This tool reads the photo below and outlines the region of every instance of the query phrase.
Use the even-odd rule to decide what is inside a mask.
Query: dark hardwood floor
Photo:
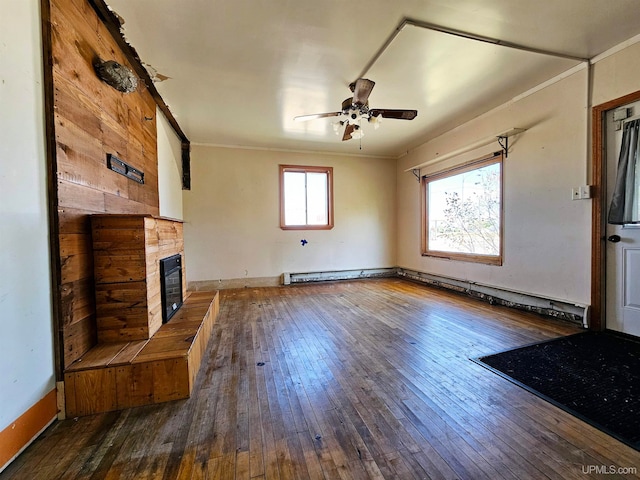
[[[191,399],[56,422],[0,475],[0,479],[364,479],[533,479],[638,478],[640,453],[470,361],[469,358],[579,331],[575,326],[523,312],[505,309],[396,278],[270,288],[229,290],[221,292],[221,311]],[[620,466],[627,475],[608,475]]]

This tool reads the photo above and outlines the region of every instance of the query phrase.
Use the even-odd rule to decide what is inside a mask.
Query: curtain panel
[[[634,120],[624,124],[623,137],[619,156],[615,186],[608,214],[608,223],[621,225],[626,224],[640,223],[638,204],[640,184],[639,178],[640,172],[639,158],[640,150],[638,143],[639,139],[640,120]]]

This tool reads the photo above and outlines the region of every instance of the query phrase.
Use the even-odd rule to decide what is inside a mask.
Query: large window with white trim
[[[451,169],[422,177],[422,255],[497,265],[502,265],[503,239],[502,176],[503,153],[498,153]]]
[[[332,167],[324,167],[280,165],[280,225],[282,229],[301,230],[320,230],[333,228],[333,171]]]

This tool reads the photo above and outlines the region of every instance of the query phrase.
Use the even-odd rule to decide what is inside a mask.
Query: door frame
[[[591,272],[591,318],[589,324],[590,330],[604,330],[606,326],[605,317],[606,265],[606,251],[605,247],[606,237],[606,225],[604,212],[606,211],[606,184],[605,180],[606,170],[605,119],[606,112],[640,100],[640,90],[593,107],[592,112],[592,237]]]

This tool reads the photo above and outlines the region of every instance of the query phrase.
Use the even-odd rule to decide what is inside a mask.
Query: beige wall
[[[590,298],[590,227],[591,200],[572,201],[571,187],[587,184],[587,147],[586,68],[560,81],[518,100],[513,101],[431,141],[398,161],[398,266],[517,291],[586,304]],[[504,265],[494,266],[424,257],[420,253],[420,187],[414,176],[405,169],[461,148],[514,127],[529,129],[511,141],[509,157],[504,161]],[[496,141],[490,145],[422,170],[422,174],[437,171],[500,149]]]
[[[395,160],[345,156],[194,146],[192,150],[192,189],[184,192],[185,250],[188,281],[200,281],[278,277],[285,272],[306,272],[385,267],[394,267],[396,258],[395,245]],[[284,231],[279,228],[279,164],[332,166],[334,171],[335,228],[328,231]],[[308,241],[307,246],[301,246],[301,238]]]
[[[272,278],[284,273],[398,266],[507,289],[584,304],[590,303],[591,200],[571,200],[571,188],[589,183],[590,153],[588,144],[587,71],[582,69],[557,82],[518,98],[423,145],[397,161],[397,168],[393,170],[394,161],[356,157],[330,156],[197,146],[192,151],[192,191],[184,193],[185,237],[189,281]],[[505,241],[504,265],[500,267],[422,257],[420,253],[420,187],[414,176],[403,170],[513,127],[529,129],[511,141],[510,153],[504,167]],[[329,232],[283,232],[278,227],[278,209],[277,167],[279,163],[330,165],[336,169],[336,228]],[[595,105],[640,89],[640,46],[633,45],[598,60],[593,67],[593,92],[589,101]],[[495,143],[421,170],[422,174],[443,169],[499,149]],[[299,246],[302,237],[310,241],[306,247]]]
[[[595,63],[593,67],[593,84],[592,105],[595,106],[640,90],[640,43],[636,43],[623,49],[612,55],[606,55]]]
[[[156,108],[157,124],[158,172],[159,214],[163,216],[178,219],[183,219],[182,180],[182,158],[181,141],[174,131],[159,108]]]

